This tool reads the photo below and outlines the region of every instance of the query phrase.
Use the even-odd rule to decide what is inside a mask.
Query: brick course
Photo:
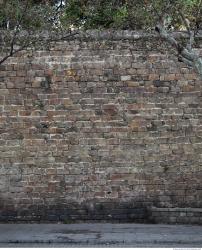
[[[194,72],[176,59],[158,37],[125,31],[116,33],[92,32],[87,36],[52,44],[50,50],[42,49],[33,54],[25,51],[10,59],[0,67],[0,221],[37,221],[106,220],[145,222],[150,220],[150,208],[154,206],[161,208],[202,208],[202,124],[201,81]],[[197,47],[201,48],[201,37],[197,41]],[[174,222],[181,222],[184,215],[178,220],[175,216]],[[162,217],[164,223],[167,216]]]

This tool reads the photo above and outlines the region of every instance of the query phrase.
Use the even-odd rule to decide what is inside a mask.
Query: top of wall
[[[88,30],[84,31],[78,30],[80,31],[72,31],[72,34],[68,33],[66,34],[62,34],[65,38],[61,40],[74,40],[75,38],[79,39],[98,40],[131,40],[159,38],[159,34],[156,32],[137,31],[135,30]],[[51,36],[54,38],[59,40],[58,36],[58,32],[57,34],[51,33],[47,31],[44,31],[44,32],[37,35],[37,36],[47,38]],[[182,31],[177,31],[179,32],[172,32],[173,36],[178,39],[179,38],[188,38],[188,36],[186,32]],[[0,32],[0,45],[1,43],[1,36],[3,36],[8,31],[2,30]],[[197,35],[196,37],[201,40],[202,38],[202,30],[200,30]],[[21,32],[21,36],[26,36],[26,32]]]
[[[135,40],[147,38],[154,38],[159,37],[159,34],[156,32],[134,31],[136,30],[86,30],[85,32],[81,31],[75,36],[79,37],[93,39],[103,40],[107,39],[114,40]],[[188,34],[182,31],[178,31],[180,32],[172,32],[175,38],[182,38],[180,37],[188,38]],[[202,39],[202,31],[200,31],[196,37]]]

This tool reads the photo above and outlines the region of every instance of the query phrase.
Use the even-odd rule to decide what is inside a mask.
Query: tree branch
[[[11,53],[7,55],[0,60],[0,65],[4,62],[9,58],[13,56],[15,54],[23,50],[27,47],[27,43],[26,45],[24,45],[17,49],[12,51],[12,55]]]
[[[195,32],[191,30],[189,21],[185,17],[181,10],[177,10],[177,11],[179,14],[186,28],[186,30],[189,36],[189,43],[187,43],[187,46],[186,46],[189,52],[193,51],[192,50],[192,47],[194,42],[195,34]]]
[[[202,78],[202,58],[192,49],[192,45],[189,50],[183,46],[176,40],[172,34],[167,32],[165,28],[160,24],[158,24],[155,29],[163,39],[167,41],[170,45],[176,49],[178,53],[178,57],[179,61],[182,61],[189,66],[192,66],[197,71],[201,78]],[[193,38],[194,37],[190,38],[193,39]],[[192,41],[191,42],[192,44]]]
[[[0,60],[0,64],[1,64],[5,61],[10,57],[12,56],[23,49],[24,47],[22,46],[21,45],[22,49],[18,49],[15,51],[14,52],[15,41],[16,43],[16,38],[19,33],[19,28],[23,20],[23,19],[28,7],[28,0],[27,0],[25,6],[23,10],[23,12],[19,20],[18,19],[16,26],[15,24],[14,32],[12,36],[12,38],[10,44],[10,49],[9,54],[4,57],[4,58]]]
[[[78,34],[80,32],[76,31],[75,31],[60,37],[47,39],[45,41],[44,37],[39,38],[35,40],[33,40],[34,36],[34,34],[32,38],[30,34],[29,35],[29,36],[26,40],[25,38],[26,42],[23,45],[18,48],[19,49],[14,50],[14,46],[11,52],[0,60],[0,65],[6,61],[6,60],[14,55],[19,52],[25,49],[30,47],[34,47],[38,45],[47,44],[48,44],[52,42],[56,42],[60,41],[65,40]]]
[[[16,21],[16,24],[13,31],[8,31],[8,36],[9,34],[7,41],[4,42],[4,33],[2,36],[2,40],[4,45],[2,47],[2,51],[5,56],[2,58],[0,58],[0,64],[4,63],[7,59],[11,57],[18,52],[24,50],[24,49],[29,47],[36,48],[37,46],[41,46],[44,44],[49,44],[49,43],[67,39],[70,37],[74,36],[79,33],[77,32],[70,32],[67,34],[65,34],[61,31],[57,34],[53,36],[49,35],[47,38],[42,34],[38,33],[37,35],[37,31],[36,29],[33,33],[32,27],[29,27],[25,30],[21,30],[21,25],[24,20],[25,20],[25,16],[28,10],[29,2],[29,0],[25,1],[23,6],[22,13]],[[56,20],[61,11],[61,10],[63,6],[63,1],[61,0],[59,5],[54,12],[52,16],[55,20]],[[43,17],[45,19],[45,23],[46,25],[49,20],[47,20],[45,13]],[[19,47],[15,49],[16,45],[17,46]],[[51,24],[51,30],[52,28],[53,24],[52,26]],[[43,29],[42,32],[43,34]]]

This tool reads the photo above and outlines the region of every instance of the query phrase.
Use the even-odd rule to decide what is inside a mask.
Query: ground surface
[[[103,224],[70,224],[66,225],[62,224],[0,224],[0,247],[43,247],[80,247],[84,246],[91,247],[97,247],[101,246],[110,247],[167,247],[202,247],[202,226],[180,225],[168,225],[134,224],[114,224],[107,223]]]

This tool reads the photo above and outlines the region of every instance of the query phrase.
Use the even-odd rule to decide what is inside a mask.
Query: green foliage
[[[127,0],[123,1],[107,0],[82,0],[70,0],[66,7],[65,14],[62,18],[63,24],[70,25],[77,27],[81,27],[89,29],[92,28],[110,28],[133,29],[150,29],[154,27],[160,16],[167,14],[167,19],[170,25],[174,28],[180,28],[182,25],[182,21],[179,15],[178,10],[182,11],[186,18],[189,18],[190,24],[195,23],[196,19],[201,23],[201,0],[168,0],[164,1],[160,0]]]
[[[121,26],[123,27],[125,22],[126,22],[128,15],[128,10],[126,5],[125,5],[123,6],[122,6],[119,8],[117,10],[114,14],[113,18],[113,22],[115,25],[116,26],[121,27]]]
[[[150,30],[155,26],[160,16],[166,13],[169,25],[176,29],[182,28],[183,24],[178,12],[178,10],[181,10],[190,23],[191,27],[194,27],[196,23],[200,26],[202,22],[202,0],[164,0],[166,1],[158,0],[68,0],[65,7],[59,17],[60,25],[66,28],[75,27],[89,29],[117,28],[122,29],[145,29]],[[47,4],[43,4],[44,1],[40,0],[4,0],[0,5],[0,26],[4,27],[9,20],[10,28],[15,27],[18,21],[22,18],[21,26],[27,29],[31,29],[33,30],[53,28],[53,24],[50,22],[55,8],[54,2],[58,2],[51,0]],[[26,3],[28,5],[25,12]]]
[[[118,6],[111,1],[102,0],[96,2],[96,4],[91,4],[91,2],[89,1],[70,0],[67,5],[65,12],[65,14],[62,18],[62,22],[71,25],[79,27],[90,28],[108,28],[114,25],[114,24],[121,25],[122,22],[125,21],[125,17],[127,16],[127,10],[126,5],[120,6]]]
[[[51,25],[50,19],[53,11],[53,7],[49,5],[42,4],[40,3],[36,4],[36,1],[30,0],[2,0],[4,1],[0,3],[0,27],[3,28],[7,27],[7,29],[9,24],[9,29],[13,29],[20,28],[26,30],[38,30],[44,28],[46,29],[51,27],[52,23]]]
[[[84,16],[84,12],[85,12],[82,5],[82,2],[77,0],[71,0],[68,2],[68,6],[66,8],[64,15],[62,15],[60,19],[63,25],[69,26],[73,25],[77,26],[81,26]]]

